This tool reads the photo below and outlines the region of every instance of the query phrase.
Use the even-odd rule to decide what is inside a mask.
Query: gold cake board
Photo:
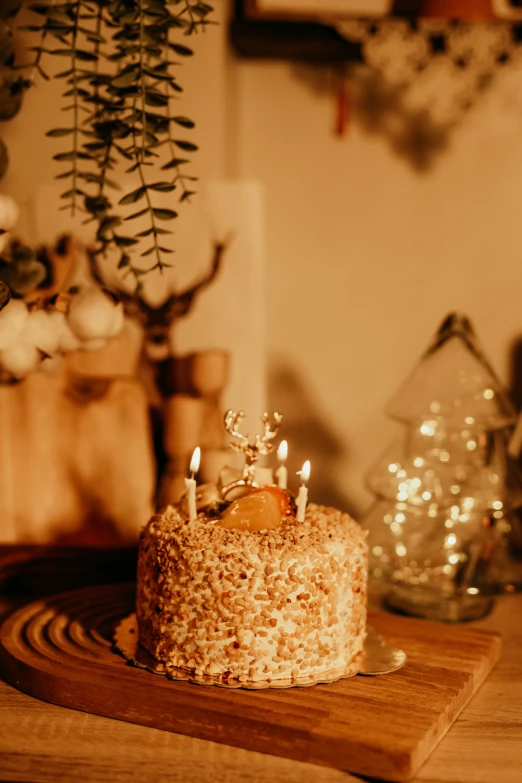
[[[270,678],[260,681],[240,680],[232,677],[226,678],[205,674],[198,675],[194,670],[174,667],[165,668],[164,664],[159,662],[138,643],[137,615],[133,613],[121,621],[115,629],[114,648],[129,662],[154,674],[159,674],[176,681],[185,681],[201,685],[210,685],[227,688],[241,688],[252,690],[271,688],[307,687],[314,685],[332,683],[342,678],[354,676],[358,674],[372,676],[390,673],[405,665],[406,655],[404,651],[386,644],[380,635],[369,625],[363,649],[349,664],[342,667],[326,670],[314,675],[306,675],[295,678],[284,677]]]

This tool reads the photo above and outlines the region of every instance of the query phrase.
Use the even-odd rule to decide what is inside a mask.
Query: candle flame
[[[288,454],[288,445],[286,440],[282,440],[279,445],[277,453],[278,460],[282,463],[286,462]]]
[[[200,464],[201,451],[200,447],[196,447],[193,453],[190,464],[190,470],[192,477],[198,472]]]
[[[310,477],[311,467],[310,462],[308,459],[304,464],[302,470],[300,471],[301,479],[301,484],[304,485],[306,484]]]

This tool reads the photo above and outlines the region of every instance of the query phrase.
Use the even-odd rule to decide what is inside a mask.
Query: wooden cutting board
[[[9,616],[0,630],[0,672],[10,684],[31,695],[54,704],[156,728],[393,781],[408,781],[417,771],[494,666],[500,654],[500,635],[463,626],[451,626],[382,613],[370,616],[371,624],[392,644],[407,651],[407,665],[392,674],[370,677],[357,676],[331,684],[302,688],[257,691],[233,690],[173,681],[128,665],[111,647],[115,624],[133,611],[135,588],[134,584],[83,588],[32,603]]]

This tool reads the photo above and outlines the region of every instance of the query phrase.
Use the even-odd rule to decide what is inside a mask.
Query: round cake
[[[190,522],[182,506],[170,506],[150,520],[140,537],[136,610],[140,644],[164,666],[165,671],[182,670],[196,677],[210,675],[216,682],[245,684],[310,681],[347,674],[363,651],[366,625],[367,561],[366,535],[351,517],[333,508],[310,503],[302,523],[289,512],[282,514],[277,525],[263,529],[261,520],[256,529],[229,528],[218,516],[201,513]]]

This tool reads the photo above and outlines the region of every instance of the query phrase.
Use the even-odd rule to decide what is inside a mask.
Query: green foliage
[[[2,289],[6,287],[16,296],[23,297],[37,288],[47,278],[47,270],[44,264],[37,260],[34,249],[17,242],[12,244],[11,249],[12,261],[6,261],[0,258],[0,300],[2,293]]]
[[[63,58],[66,68],[55,77],[63,80],[64,111],[69,119],[62,127],[49,130],[47,136],[63,139],[64,150],[53,157],[57,161],[68,165],[56,178],[70,181],[61,195],[70,211],[80,210],[97,223],[98,251],[103,254],[111,245],[120,249],[120,266],[135,274],[137,285],[144,270],[132,263],[131,248],[137,241],[122,229],[139,217],[148,216],[149,228],[134,236],[150,236],[152,244],[141,255],[153,255],[154,262],[146,271],[168,267],[162,256],[169,251],[159,244],[159,235],[172,232],[159,226],[157,221],[170,221],[177,216],[177,211],[158,207],[155,194],[177,190],[179,202],[190,199],[194,178],[184,173],[188,158],[177,156],[176,149],[193,154],[198,148],[195,144],[174,134],[174,127],[189,130],[195,126],[189,118],[171,115],[171,99],[183,90],[174,73],[182,58],[192,56],[192,49],[172,38],[191,35],[206,26],[213,7],[197,0],[70,0],[66,2],[47,1],[29,5],[39,21],[28,28],[40,35],[40,42],[34,48],[33,71],[49,79],[45,66],[46,57]],[[123,218],[116,210],[111,192],[119,187],[109,175],[121,161],[125,161],[127,173],[137,172],[140,187],[119,197],[116,207],[141,202],[142,208]],[[161,167],[167,174],[167,180],[154,177],[154,171],[160,167],[160,153],[163,147],[169,149],[170,161]]]

